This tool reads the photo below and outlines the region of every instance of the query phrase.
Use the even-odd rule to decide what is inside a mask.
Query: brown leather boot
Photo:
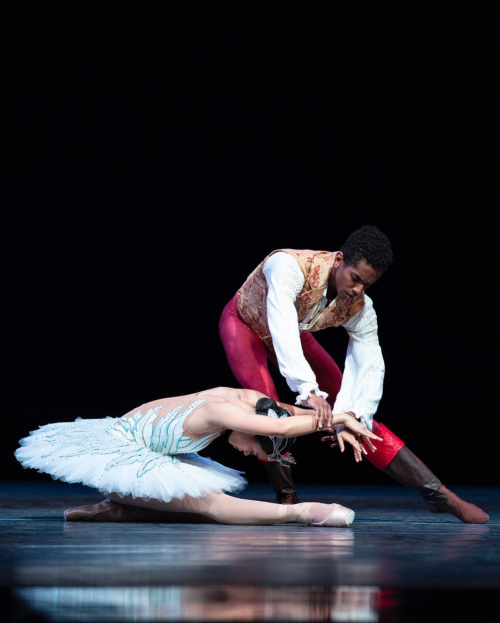
[[[429,510],[436,513],[449,513],[454,515],[464,523],[477,524],[483,524],[489,521],[489,515],[473,504],[463,500],[443,485],[441,485],[438,491],[433,493],[432,496],[428,496],[427,503]]]
[[[262,461],[265,465],[272,485],[274,489],[278,503],[283,504],[294,504],[298,503],[298,498],[291,474],[291,468],[288,466],[285,467],[274,461]],[[265,416],[269,409],[273,409],[277,414],[281,415],[286,410],[276,404],[276,401],[270,398],[265,397],[258,400],[256,404],[256,412]]]
[[[69,509],[64,512],[65,521],[121,522],[171,523],[217,523],[211,518],[193,513],[188,513],[166,512],[121,504],[107,499],[97,504]]]
[[[465,523],[478,524],[486,523],[489,519],[488,515],[475,505],[464,501],[444,486],[441,482],[422,461],[404,445],[385,469],[385,473],[407,487],[417,490],[426,502],[430,511],[436,513],[450,513]]]
[[[264,463],[272,485],[274,489],[278,503],[283,504],[294,504],[298,503],[298,499],[297,492],[292,479],[291,471],[291,467],[287,466],[285,467],[274,461],[264,462]]]

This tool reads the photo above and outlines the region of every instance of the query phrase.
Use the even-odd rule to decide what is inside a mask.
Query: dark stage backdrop
[[[14,27],[6,76],[10,109],[6,118],[10,190],[4,239],[6,281],[3,300],[7,391],[3,394],[2,477],[12,480],[49,478],[23,470],[12,457],[18,439],[39,425],[58,420],[119,415],[151,399],[235,383],[218,336],[218,320],[225,304],[264,255],[279,247],[337,250],[351,231],[363,224],[377,224],[394,243],[395,264],[370,292],[378,312],[380,339],[387,367],[384,396],[378,414],[447,483],[495,485],[492,457],[497,452],[496,233],[491,216],[496,205],[492,182],[497,171],[496,109],[493,105],[496,30],[490,16],[464,4],[445,3],[426,14],[399,7],[399,14],[317,16],[315,25],[278,26],[280,20],[245,32],[240,22],[224,28],[214,16],[191,15],[189,20],[165,23],[153,14],[140,24],[135,15],[94,16],[85,24],[75,17],[32,13]],[[387,482],[369,463],[356,465],[349,450],[344,457],[310,437],[296,443],[297,482]],[[265,479],[261,466],[240,456],[221,438],[206,453],[226,464],[246,470],[252,480]],[[332,329],[315,334],[342,367],[347,341],[344,329]],[[284,381],[276,374],[281,398],[293,400]]]

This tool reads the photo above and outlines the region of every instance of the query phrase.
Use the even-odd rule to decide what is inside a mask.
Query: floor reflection
[[[235,549],[231,536],[235,533],[226,529],[221,531],[219,525],[201,528],[203,547],[199,547],[199,542],[195,536],[201,532],[190,531],[191,526],[187,523],[184,527],[183,539],[172,538],[172,534],[179,535],[183,528],[174,527],[174,531],[170,532],[164,525],[159,524],[148,529],[155,535],[154,543],[146,542],[141,545],[141,552],[161,553],[173,563],[205,563],[209,556],[211,561],[241,564],[246,557],[253,558],[258,555],[267,556],[272,546],[274,556],[289,557],[292,551],[295,557],[303,551],[315,559],[322,558],[332,559],[354,556],[355,532],[351,529],[332,530],[328,529],[312,530],[307,526],[294,524],[279,526],[279,530],[266,531],[261,529],[259,533],[259,539],[255,539],[255,527],[250,527],[246,532],[244,527],[238,526],[237,537],[238,545]],[[129,544],[121,542],[121,548],[117,548],[115,542],[110,543],[110,535],[102,532],[102,541],[95,542],[96,534],[95,526],[91,523],[67,522],[62,525],[64,536],[77,539],[87,538],[89,546],[93,545],[96,549],[112,546],[115,557],[121,553],[130,556]],[[139,524],[143,530],[147,524]]]
[[[15,596],[33,611],[52,621],[282,621],[344,621],[377,622],[379,618],[380,589],[375,587],[314,587],[296,586],[282,587],[228,586],[175,587],[33,587],[16,589]]]

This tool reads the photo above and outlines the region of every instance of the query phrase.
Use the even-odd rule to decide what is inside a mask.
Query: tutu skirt
[[[42,427],[20,441],[21,446],[14,454],[24,468],[32,468],[68,483],[80,483],[95,488],[105,495],[113,492],[123,497],[128,495],[145,500],[154,499],[168,502],[175,498],[181,499],[187,495],[197,498],[216,492],[236,492],[242,490],[247,484],[240,472],[226,467],[208,458],[199,456],[196,452],[171,455],[162,455],[135,441],[126,440],[114,433],[113,428],[118,419],[109,417],[104,419],[86,420],[80,418],[75,421],[51,424]]]

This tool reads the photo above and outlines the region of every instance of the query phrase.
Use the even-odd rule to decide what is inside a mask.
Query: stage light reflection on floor
[[[208,586],[192,587],[171,586],[167,587],[29,587],[16,589],[15,594],[30,610],[52,621],[106,622],[119,621],[322,621],[340,621],[379,622],[380,589],[376,587],[314,587],[298,586],[276,587],[242,586]]]

